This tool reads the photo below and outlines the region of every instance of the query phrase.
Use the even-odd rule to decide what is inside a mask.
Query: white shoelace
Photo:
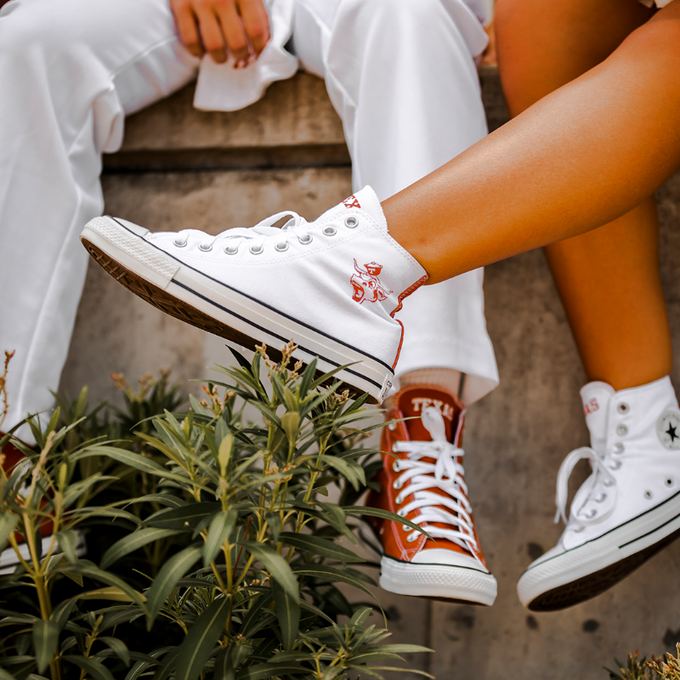
[[[406,495],[413,495],[414,499],[399,510],[397,514],[404,516],[419,508],[420,514],[411,521],[419,525],[427,524],[426,530],[434,538],[443,538],[453,542],[471,552],[477,548],[471,515],[471,506],[466,496],[467,488],[463,476],[464,468],[455,458],[464,456],[464,451],[447,441],[443,418],[439,410],[433,407],[423,409],[422,422],[434,440],[429,442],[415,441],[397,442],[394,446],[395,452],[405,452],[408,457],[394,461],[394,470],[403,472],[395,481],[394,488],[403,490],[396,498],[398,505]],[[407,541],[415,540],[420,534],[412,529]],[[430,523],[446,524],[452,528],[432,527]],[[423,458],[435,459],[435,463],[423,461]],[[433,492],[433,488],[443,491],[446,495]],[[406,481],[411,483],[405,488]],[[404,524],[404,530],[410,529]]]
[[[611,503],[607,512],[601,513],[592,508],[588,514],[584,514],[580,511],[590,502],[602,503],[611,495],[616,493],[616,480],[611,473],[611,469],[617,469],[622,464],[618,461],[612,461],[610,456],[600,454],[590,447],[582,447],[571,452],[562,463],[557,478],[556,507],[555,524],[561,517],[565,524],[577,524],[576,531],[582,531],[586,524],[600,522],[606,519],[612,512],[615,504]],[[566,513],[569,479],[577,463],[585,459],[590,460],[593,468],[593,472],[578,491],[568,519]],[[582,501],[578,510],[573,509],[577,499]]]
[[[282,252],[288,249],[288,239],[297,238],[303,245],[311,242],[313,238],[307,227],[308,221],[293,211],[284,211],[271,216],[263,220],[253,227],[236,227],[225,231],[199,245],[200,250],[207,252],[216,247],[223,247],[226,254],[236,254],[241,244],[248,243],[251,253],[256,254],[263,252],[265,240],[277,239],[275,247],[277,251]],[[179,247],[185,246],[192,230],[183,230],[178,233],[174,243]],[[273,227],[273,225],[284,217],[290,218],[281,228]],[[336,228],[330,227],[334,234]]]

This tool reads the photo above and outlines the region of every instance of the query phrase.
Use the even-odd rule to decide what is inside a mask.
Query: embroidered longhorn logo
[[[357,198],[353,194],[347,198],[343,200],[343,204],[347,209],[358,208],[362,208]]]
[[[363,270],[358,264],[355,258],[354,261],[355,274],[353,274],[350,281],[353,287],[353,300],[361,304],[365,301],[372,302],[377,302],[385,300],[392,292],[386,289],[381,283],[379,279],[379,275],[382,270],[382,266],[374,262],[365,264]]]

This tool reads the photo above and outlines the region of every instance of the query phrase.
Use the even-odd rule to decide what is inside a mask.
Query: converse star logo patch
[[[357,198],[353,195],[352,195],[342,201],[343,205],[348,209],[357,208],[362,208]]]
[[[379,275],[382,270],[382,266],[374,262],[365,264],[363,268],[358,265],[355,258],[354,263],[355,272],[352,276],[350,282],[353,288],[353,300],[361,304],[365,301],[376,303],[384,300],[393,292],[386,289],[381,283],[379,279]]]
[[[680,412],[674,411],[665,411],[660,417],[657,422],[656,427],[657,434],[662,445],[669,450],[680,450]]]

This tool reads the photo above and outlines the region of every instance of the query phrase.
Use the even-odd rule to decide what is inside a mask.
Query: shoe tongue
[[[463,411],[462,405],[451,393],[428,386],[414,386],[404,388],[395,395],[393,403],[395,408],[401,411],[404,417],[414,419],[404,421],[411,440],[432,441],[432,436],[422,420],[423,410],[428,407],[434,407],[440,412],[443,418],[447,441],[452,442],[457,445],[460,433],[459,425]]]
[[[597,450],[605,444],[607,429],[607,420],[608,408],[611,397],[615,394],[614,388],[606,383],[597,381],[589,383],[582,388],[580,392],[583,404],[586,423],[591,435],[591,446]]]
[[[321,215],[318,221],[324,221],[334,219],[350,210],[357,209],[361,209],[370,215],[377,224],[381,231],[388,233],[388,228],[387,223],[378,197],[370,186],[365,186],[363,189],[348,197],[338,204]]]

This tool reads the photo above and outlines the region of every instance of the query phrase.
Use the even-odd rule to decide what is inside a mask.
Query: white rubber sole
[[[221,283],[182,263],[144,239],[149,230],[127,222],[123,224],[111,217],[101,217],[88,222],[80,238],[88,251],[106,271],[136,294],[168,314],[226,339],[232,343],[250,350],[263,343],[268,346],[272,360],[292,339],[298,347],[292,356],[307,363],[316,358],[319,371],[327,372],[347,363],[353,365],[337,373],[336,377],[356,392],[369,394],[373,401],[381,402],[392,386],[393,372],[387,365],[340,341],[283,314],[225,284]]]
[[[13,573],[20,561],[13,547],[8,547],[0,553],[0,575],[4,575]],[[78,531],[78,542],[76,548],[76,555],[81,558],[86,552],[86,546],[84,536]],[[43,556],[47,552],[53,539],[52,535],[42,538],[41,544]],[[27,545],[23,543],[19,545],[19,552],[24,560],[30,560],[30,553]],[[55,554],[60,554],[58,544]]]
[[[493,575],[473,569],[439,564],[412,564],[398,561],[383,555],[381,562],[381,573],[379,583],[385,590],[399,594],[448,600],[464,603],[491,606],[497,597],[497,582]]]
[[[562,609],[594,597],[618,582],[674,540],[680,537],[680,492],[660,505],[599,537],[575,548],[551,557],[549,554],[531,564],[518,583],[518,595],[524,605],[533,611],[550,611]]]

